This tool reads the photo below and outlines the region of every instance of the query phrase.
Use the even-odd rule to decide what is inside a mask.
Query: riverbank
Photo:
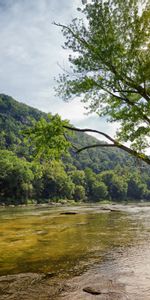
[[[140,244],[136,247],[126,249],[126,251],[119,249],[111,255],[111,260],[108,256],[106,261],[101,264],[97,264],[89,269],[88,271],[81,275],[72,278],[68,280],[57,279],[52,277],[52,274],[42,274],[30,273],[14,275],[0,276],[0,300],[10,299],[15,300],[59,300],[63,299],[68,300],[84,300],[88,299],[110,300],[123,300],[127,299],[134,300],[150,300],[150,242],[144,244]]]
[[[89,202],[91,201],[83,202],[84,201],[80,202],[80,201],[77,202],[73,200],[63,200],[63,199],[57,202],[55,200],[54,202],[52,201],[48,203],[47,202],[43,203],[44,202],[38,203],[30,203],[30,202],[26,204],[3,204],[5,203],[0,204],[0,209],[9,208],[44,208],[67,207],[80,207],[91,206],[108,207],[117,206],[122,209],[122,207],[127,206],[135,207],[136,206],[142,207],[146,206],[150,206],[150,201],[143,200],[138,202],[133,200],[123,201],[114,202],[109,200],[105,200],[97,202]]]

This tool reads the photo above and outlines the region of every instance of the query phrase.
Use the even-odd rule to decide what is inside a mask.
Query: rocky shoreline
[[[50,278],[44,274],[28,273],[20,273],[22,274],[11,275],[1,276],[0,279],[0,300],[10,299],[17,300],[31,300],[44,299],[42,300],[51,299],[55,299],[55,297],[61,293],[64,288],[66,288],[65,283],[62,282],[60,283]]]
[[[11,300],[59,300],[63,299],[68,300],[84,300],[88,299],[111,300],[123,300],[127,299],[134,300],[150,300],[150,258],[150,244],[145,242],[145,244],[137,245],[137,247],[126,249],[126,251],[119,249],[112,254],[110,260],[108,254],[106,261],[101,264],[96,264],[83,274],[69,279],[63,279],[53,276],[53,274],[41,274],[31,273],[11,275],[1,276],[0,279],[0,300],[10,299]]]
[[[90,297],[99,295],[100,299],[115,299],[113,300],[122,299],[127,299],[122,297],[125,293],[124,289],[124,285],[116,282],[110,279],[103,276],[97,277],[96,274],[93,274],[97,282],[97,283],[90,282],[90,286],[84,286],[84,276],[79,278],[75,278],[70,281],[49,279],[43,274],[29,273],[24,274],[10,275],[0,277],[0,299],[3,300],[7,299],[18,300],[42,300],[67,299],[96,299]],[[83,285],[81,287],[81,280]],[[89,274],[87,278],[89,280]]]

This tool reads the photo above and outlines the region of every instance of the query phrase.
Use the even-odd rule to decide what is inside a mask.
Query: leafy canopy
[[[117,133],[117,142],[125,142],[129,141],[132,144],[130,149],[134,150],[133,154],[139,153],[139,157],[144,158],[144,150],[149,147],[150,129],[150,29],[150,1],[126,0],[125,2],[121,0],[96,0],[89,4],[84,5],[83,9],[80,9],[84,19],[73,19],[70,25],[54,24],[60,26],[65,37],[65,49],[71,49],[72,53],[69,57],[71,71],[60,75],[58,82],[59,83],[57,91],[59,95],[63,96],[65,100],[69,100],[73,96],[80,96],[85,105],[90,112],[95,112],[100,116],[107,116],[109,122],[119,122],[120,127]]]
[[[34,123],[33,126],[23,131],[23,133],[25,136],[25,140],[30,146],[34,147],[34,151],[36,155],[37,158],[50,159],[58,159],[66,152],[67,152],[70,145],[70,143],[67,139],[66,134],[65,136],[66,131],[65,126],[69,125],[68,121],[66,120],[61,120],[61,117],[57,114],[53,116],[49,114],[48,117],[49,120],[42,118],[37,122]]]

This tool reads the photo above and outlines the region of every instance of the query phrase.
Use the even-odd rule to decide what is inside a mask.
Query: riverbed
[[[79,299],[117,299],[146,300],[150,299],[150,207],[146,206],[143,207],[135,205],[126,206],[120,205],[89,205],[78,207],[67,207],[55,208],[49,207],[4,208],[0,210],[0,299],[33,299],[70,299],[74,300]]]

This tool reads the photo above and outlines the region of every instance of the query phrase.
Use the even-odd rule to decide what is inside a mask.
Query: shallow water
[[[79,275],[89,268],[94,262],[103,262],[112,259],[112,254],[117,248],[126,249],[132,246],[137,246],[150,239],[150,209],[134,207],[122,209],[125,211],[100,211],[100,207],[93,207],[63,208],[9,208],[0,210],[0,275],[12,274],[28,272],[44,273],[51,272],[55,275],[58,275],[65,278],[72,275]],[[69,210],[78,212],[74,215],[62,215],[61,213]]]

